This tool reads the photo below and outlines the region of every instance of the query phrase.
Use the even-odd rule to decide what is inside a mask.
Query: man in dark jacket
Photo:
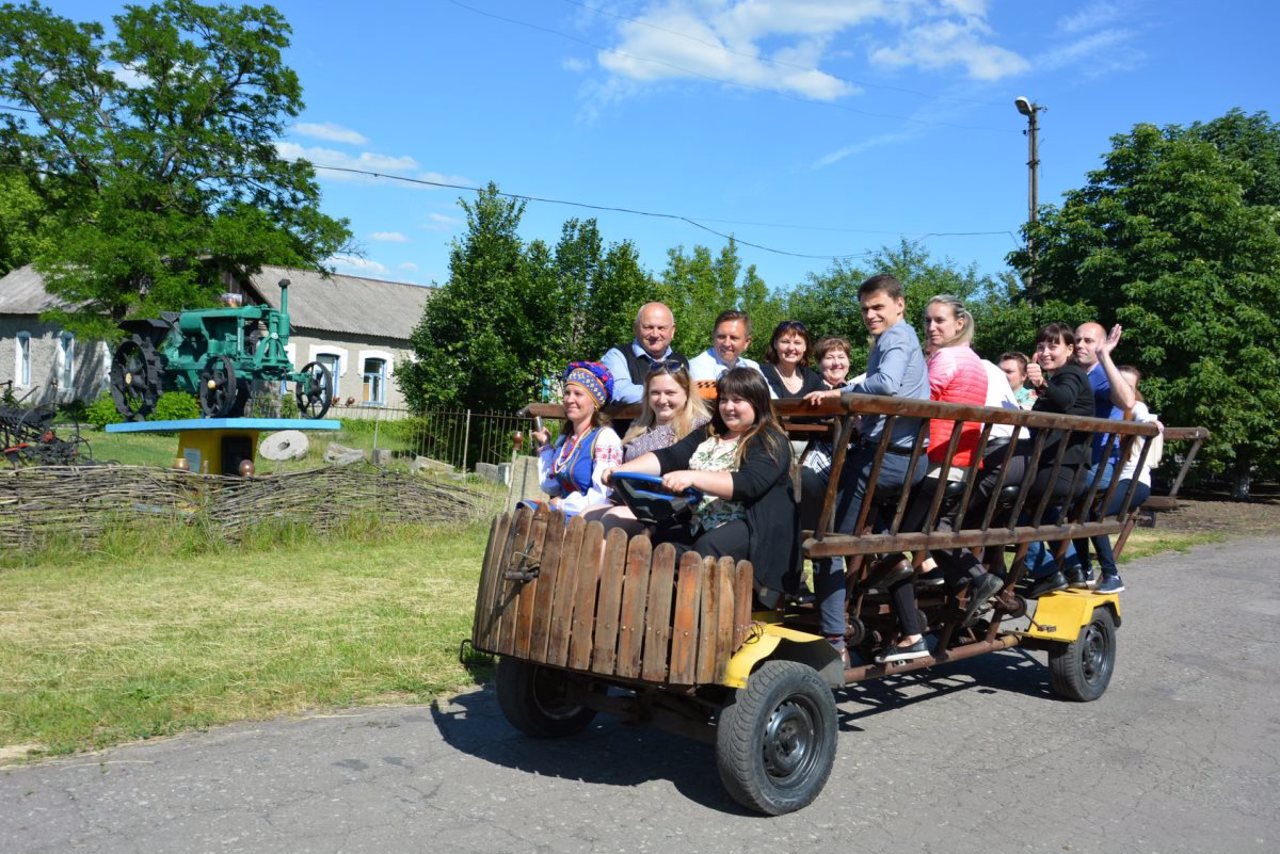
[[[650,302],[640,308],[634,324],[634,339],[630,344],[613,347],[604,354],[601,360],[614,379],[612,402],[623,404],[639,403],[643,396],[645,379],[653,365],[673,361],[688,368],[688,361],[684,356],[672,350],[671,345],[675,330],[675,322],[671,310],[662,302]]]

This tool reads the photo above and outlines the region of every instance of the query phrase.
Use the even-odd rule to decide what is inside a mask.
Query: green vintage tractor
[[[197,398],[205,418],[240,417],[255,386],[279,389],[281,383],[292,382],[300,416],[319,420],[328,412],[332,399],[332,378],[327,367],[315,361],[295,372],[286,351],[290,333],[288,309],[288,279],[282,279],[280,309],[266,305],[165,312],[160,319],[134,319],[119,324],[128,335],[114,351],[110,373],[111,394],[117,410],[127,421],[145,421],[163,392],[176,390],[190,393]]]

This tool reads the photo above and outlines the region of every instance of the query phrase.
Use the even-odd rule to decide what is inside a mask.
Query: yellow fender
[[[1065,590],[1040,597],[1034,613],[1032,625],[1025,632],[1026,638],[1073,643],[1078,639],[1081,629],[1091,622],[1094,610],[1100,606],[1109,607],[1119,626],[1120,618],[1119,594],[1100,594],[1083,590]]]
[[[844,685],[842,662],[839,656],[823,636],[787,628],[780,625],[757,622],[755,631],[730,659],[720,684],[734,688],[745,688],[749,677],[758,664],[767,659],[774,658],[797,661],[810,665],[832,686]]]

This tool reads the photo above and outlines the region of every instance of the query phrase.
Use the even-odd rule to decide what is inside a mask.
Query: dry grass
[[[190,554],[181,537],[160,537],[148,546],[118,541],[74,558],[50,550],[25,568],[0,571],[0,748],[25,744],[27,756],[63,753],[235,720],[262,718],[315,708],[397,701],[419,702],[471,683],[471,676],[457,661],[458,644],[468,635],[485,532],[478,528],[434,530],[414,526],[379,536],[368,535],[274,546],[269,542]]]

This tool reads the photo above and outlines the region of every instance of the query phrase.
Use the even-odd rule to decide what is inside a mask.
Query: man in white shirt
[[[751,324],[749,316],[745,312],[730,310],[721,313],[717,318],[714,327],[711,347],[689,360],[690,378],[694,381],[714,381],[731,368],[742,366],[760,371],[758,363],[741,355],[749,348],[751,341]]]

